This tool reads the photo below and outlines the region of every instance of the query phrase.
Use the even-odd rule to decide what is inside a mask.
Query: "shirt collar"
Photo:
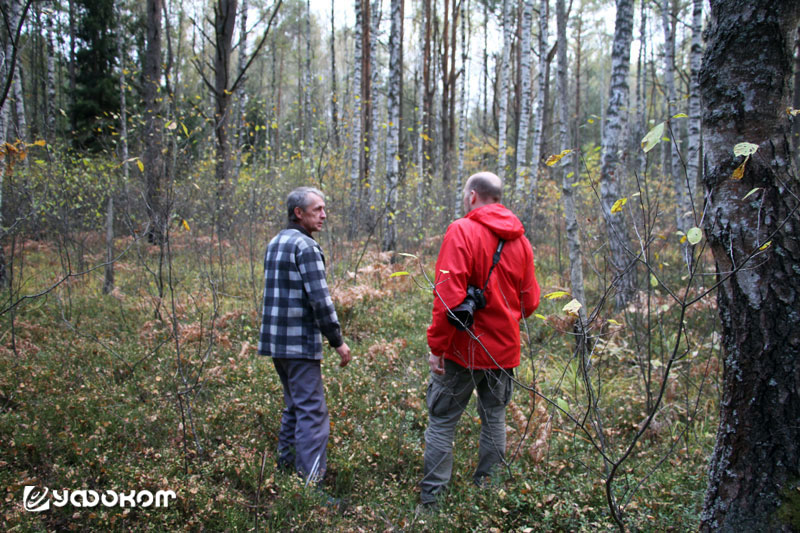
[[[287,229],[293,229],[299,231],[305,235],[313,239],[313,237],[310,232],[307,231],[304,227],[300,225],[295,222],[290,221],[287,225]]]

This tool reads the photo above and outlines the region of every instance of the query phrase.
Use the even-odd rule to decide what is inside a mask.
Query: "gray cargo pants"
[[[421,503],[433,503],[446,487],[451,477],[453,461],[453,447],[455,428],[471,397],[473,390],[477,389],[478,397],[477,409],[481,420],[481,429],[479,447],[479,460],[473,479],[478,484],[491,475],[493,466],[504,461],[506,440],[505,427],[505,409],[511,398],[513,390],[512,369],[471,370],[445,359],[445,375],[431,373],[427,395],[429,422],[425,435],[424,476],[421,484]]]
[[[278,467],[294,469],[307,481],[319,482],[326,472],[326,451],[330,428],[328,411],[325,399],[321,373],[321,360],[277,358],[273,357],[273,362],[282,383],[285,407],[282,414],[278,446]]]

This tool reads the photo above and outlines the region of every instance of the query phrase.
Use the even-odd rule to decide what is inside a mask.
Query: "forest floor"
[[[260,317],[260,252],[247,258],[209,239],[176,239],[166,259],[155,246],[134,245],[116,265],[116,290],[102,297],[102,269],[67,279],[47,293],[10,309],[7,303],[60,282],[65,263],[54,244],[28,242],[15,291],[4,299],[0,348],[0,487],[4,488],[0,527],[3,531],[445,531],[589,531],[618,529],[609,510],[608,486],[627,529],[649,531],[696,530],[706,484],[706,463],[714,442],[719,375],[712,303],[697,306],[685,325],[693,343],[660,386],[675,334],[671,321],[677,312],[668,301],[655,301],[650,323],[630,312],[606,315],[597,325],[590,402],[573,350],[571,323],[561,310],[566,300],[543,299],[539,311],[523,324],[525,347],[508,423],[508,466],[489,490],[472,486],[480,424],[473,402],[460,422],[455,443],[454,478],[437,514],[417,514],[426,421],[425,397],[428,375],[425,335],[433,299],[424,272],[432,273],[435,245],[393,265],[388,255],[368,251],[358,263],[331,262],[333,295],[354,360],[343,370],[328,347],[323,367],[331,424],[325,492],[343,501],[343,508],[329,507],[316,491],[304,487],[297,477],[275,471],[275,452],[282,400],[281,385],[269,360],[255,354]],[[23,506],[24,487],[34,485],[54,491],[175,491],[169,506],[79,507],[71,503],[42,512],[29,512]],[[560,280],[545,257],[537,266],[543,295],[558,292]],[[649,406],[660,397],[659,412],[638,439]],[[226,254],[224,271],[214,266],[214,249]],[[534,385],[549,399],[548,403],[524,389]],[[101,256],[84,258],[91,265],[102,261]],[[639,346],[649,346],[646,365]]]

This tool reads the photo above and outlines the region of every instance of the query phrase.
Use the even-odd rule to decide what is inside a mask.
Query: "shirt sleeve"
[[[339,348],[343,343],[341,330],[325,277],[325,266],[321,251],[315,246],[306,246],[298,252],[297,261],[298,268],[302,277],[304,289],[308,296],[314,319],[322,334],[326,337],[333,348]]]
[[[538,306],[540,301],[540,289],[535,274],[535,267],[534,258],[530,242],[526,240],[525,244],[527,248],[526,253],[528,266],[525,270],[521,291],[522,313],[524,317],[530,316]]]

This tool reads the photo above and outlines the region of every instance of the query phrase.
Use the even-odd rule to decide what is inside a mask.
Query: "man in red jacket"
[[[453,222],[448,228],[442,243],[436,266],[432,322],[427,331],[431,374],[427,395],[429,422],[425,435],[424,477],[421,483],[421,501],[424,507],[432,506],[450,481],[453,460],[452,449],[456,425],[475,388],[478,394],[478,411],[481,421],[479,460],[473,479],[478,486],[486,481],[495,465],[504,461],[505,445],[505,409],[511,398],[513,369],[520,365],[520,318],[529,316],[538,306],[540,291],[535,275],[533,252],[519,219],[501,204],[502,184],[499,176],[483,171],[470,177],[464,187],[464,217]],[[448,319],[448,310],[453,310],[466,299],[468,286],[484,289],[485,307],[474,312],[474,324],[465,330],[458,329]],[[501,239],[503,243],[496,266],[492,268]]]

